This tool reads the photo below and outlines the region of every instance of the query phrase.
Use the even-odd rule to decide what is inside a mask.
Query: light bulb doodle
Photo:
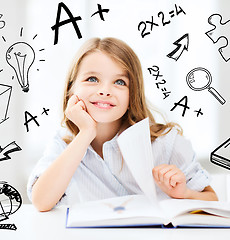
[[[20,193],[13,187],[6,182],[5,181],[1,181],[0,184],[0,222],[5,220],[8,219],[9,219],[9,215],[11,215],[15,213],[21,206],[22,202],[22,199]],[[0,229],[4,229],[15,230],[18,228],[14,225],[16,224],[0,224]]]
[[[28,44],[24,42],[17,42],[9,47],[6,53],[6,60],[9,65],[13,68],[16,74],[17,79],[21,87],[24,92],[28,92],[29,90],[29,84],[28,77],[29,71],[35,59],[35,53],[32,47]]]

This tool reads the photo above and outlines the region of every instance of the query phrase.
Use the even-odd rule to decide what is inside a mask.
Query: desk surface
[[[143,228],[135,228],[91,229],[65,229],[66,211],[66,207],[63,206],[55,209],[49,212],[40,213],[30,204],[25,204],[14,214],[10,216],[10,219],[0,222],[1,224],[9,223],[13,223],[17,226],[17,231],[9,230],[0,230],[0,239],[8,239],[6,240],[19,239],[21,240],[26,239],[45,239],[43,240],[50,239],[60,240],[69,239],[77,239],[81,240],[85,239],[94,240],[104,240],[131,239],[133,240],[138,239],[142,239],[146,240],[156,238],[154,239],[181,240],[187,239],[185,240],[205,239],[214,240],[224,237],[229,238],[230,234],[230,229],[165,229]]]

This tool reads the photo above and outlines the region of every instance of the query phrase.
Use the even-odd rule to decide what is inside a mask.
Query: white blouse
[[[103,154],[104,160],[98,155],[90,145],[87,150],[79,166],[73,176],[63,196],[60,200],[58,204],[72,204],[78,202],[96,200],[113,197],[135,194],[143,194],[140,188],[137,184],[121,155],[117,142],[117,134],[113,139],[104,143],[103,148]],[[210,185],[210,176],[195,159],[195,155],[190,142],[178,134],[176,129],[172,129],[169,133],[156,139],[152,144],[153,158],[154,166],[162,164],[175,164],[185,174],[187,182],[187,186],[191,189],[198,191],[202,191],[206,186]],[[68,145],[61,138],[66,135],[66,129],[59,129],[56,134],[46,149],[42,158],[38,161],[29,178],[27,188],[28,197],[31,201],[32,187],[36,180],[61,153]],[[159,200],[171,198],[163,192],[156,185],[157,196]]]

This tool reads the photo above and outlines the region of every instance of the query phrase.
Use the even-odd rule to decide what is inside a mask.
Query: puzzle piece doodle
[[[212,40],[214,44],[218,42],[221,38],[226,40],[226,44],[222,46],[218,49],[223,59],[227,62],[230,58],[230,48],[229,44],[230,38],[230,20],[223,22],[222,17],[220,14],[212,14],[208,19],[208,23],[213,26],[213,28],[207,32],[205,34]]]

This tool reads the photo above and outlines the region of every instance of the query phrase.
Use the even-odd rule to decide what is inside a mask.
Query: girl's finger
[[[177,171],[175,169],[171,169],[171,170],[166,173],[165,172],[164,179],[164,184],[165,182],[167,186],[171,188],[171,187],[175,187],[174,182],[171,182],[172,177],[176,174],[177,174]]]
[[[86,107],[84,102],[82,101],[84,100],[80,100],[77,104],[83,109],[81,110],[85,110],[86,112]]]
[[[159,176],[159,179],[161,182],[168,181],[168,179],[165,179],[165,174],[166,174],[172,170],[172,166],[171,165],[167,165],[165,166],[160,169],[159,170],[159,174],[158,172]]]
[[[184,174],[182,173],[177,172],[176,174],[171,177],[170,184],[175,187],[177,183],[181,183],[186,182],[186,179]]]
[[[67,108],[74,106],[79,100],[79,99],[76,95],[72,95],[69,99],[67,104]]]
[[[166,167],[167,165],[166,164],[162,164],[162,165],[157,166],[152,169],[152,172],[154,177],[156,181],[160,181],[160,171]]]

